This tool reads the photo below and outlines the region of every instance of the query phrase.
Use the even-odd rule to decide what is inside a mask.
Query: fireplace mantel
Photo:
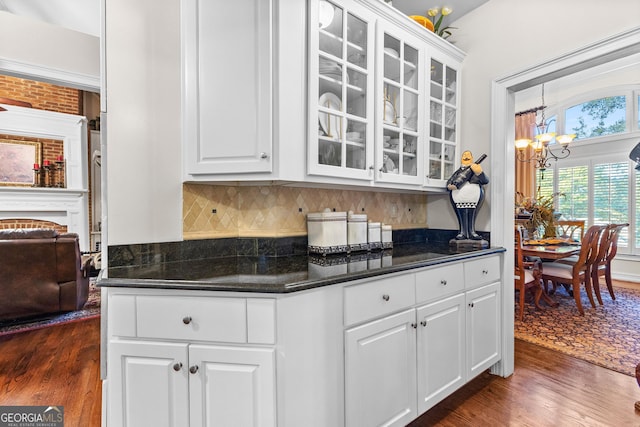
[[[0,219],[34,219],[54,222],[66,226],[68,231],[79,234],[81,251],[86,251],[90,249],[89,239],[87,143],[86,117],[3,104],[4,111],[0,112],[0,134],[62,140],[66,167],[67,188],[27,187],[0,187]]]
[[[88,211],[87,191],[81,190],[51,188],[11,187],[0,187],[0,219],[34,219],[53,222],[67,226],[67,231],[79,234],[81,251],[89,251],[89,244]]]

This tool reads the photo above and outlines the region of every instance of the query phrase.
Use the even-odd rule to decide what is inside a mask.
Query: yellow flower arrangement
[[[450,15],[453,11],[451,8],[447,7],[435,7],[431,8],[427,11],[427,15],[431,18],[434,28],[434,33],[445,39],[452,35],[451,30],[457,28],[448,26],[441,28],[443,19],[446,16]]]

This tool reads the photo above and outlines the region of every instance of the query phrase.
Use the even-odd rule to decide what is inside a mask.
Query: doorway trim
[[[506,248],[503,269],[504,282],[502,300],[504,316],[502,320],[502,360],[492,368],[492,373],[505,377],[511,375],[514,371],[514,287],[509,285],[513,283],[514,231],[513,208],[515,200],[514,194],[515,154],[514,142],[515,126],[515,93],[522,90],[615,60],[640,53],[640,28],[639,26],[557,57],[492,81],[491,94],[491,167],[493,179],[491,203],[491,234],[492,244]]]

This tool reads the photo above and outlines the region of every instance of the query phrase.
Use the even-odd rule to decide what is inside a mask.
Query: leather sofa
[[[87,301],[89,290],[89,274],[91,258],[83,264],[79,244],[78,234],[72,233],[60,233],[52,229],[13,229],[11,230],[0,230],[0,321],[4,321],[22,318],[77,310],[82,308]]]

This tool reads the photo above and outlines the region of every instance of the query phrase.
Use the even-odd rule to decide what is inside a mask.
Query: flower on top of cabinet
[[[444,17],[449,15],[454,11],[448,7],[436,7],[432,8],[427,11],[427,15],[431,18],[434,28],[434,33],[446,40],[452,34],[450,30],[457,28],[448,26],[442,27]]]

